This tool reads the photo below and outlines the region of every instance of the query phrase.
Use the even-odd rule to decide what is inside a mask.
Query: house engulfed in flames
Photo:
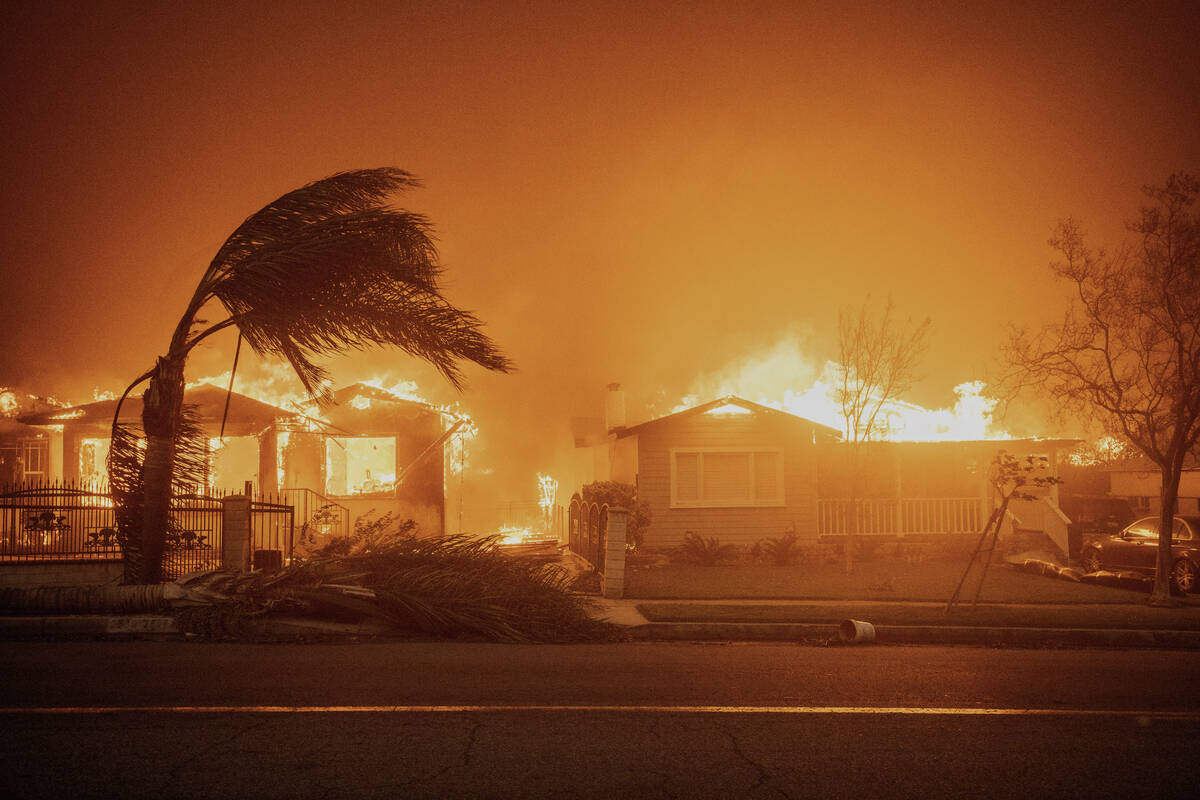
[[[32,414],[54,413],[62,409],[62,404],[52,399],[31,395],[6,387],[0,387],[0,487],[46,480],[61,473],[61,432],[56,429],[49,429],[24,424],[20,418]]]
[[[827,541],[847,534],[852,484],[857,483],[858,532],[865,536],[930,538],[948,534],[978,534],[997,500],[987,472],[1000,450],[1021,458],[1032,456],[1052,475],[1077,439],[1012,439],[925,441],[875,441],[864,443],[856,478],[851,481],[851,448],[836,429],[775,408],[730,395],[632,426],[625,426],[624,394],[616,383],[609,387],[605,420],[573,419],[576,458],[572,482],[578,486],[596,479],[635,484],[639,500],[649,504],[653,522],[643,534],[645,548],[664,549],[678,546],[688,532],[747,547],[760,539],[793,533],[803,542]],[[1058,489],[1053,486],[1035,500],[1013,501],[1006,526],[1069,552],[1068,519],[1058,507]]]
[[[297,526],[326,503],[346,508],[351,521],[370,511],[414,519],[426,535],[439,535],[445,531],[444,445],[456,428],[439,409],[363,384],[353,384],[334,393],[335,406],[324,409],[285,409],[211,385],[189,386],[185,396],[208,440],[210,466],[207,484],[196,492],[244,492],[248,483],[255,494],[283,496],[297,508]],[[44,409],[18,418],[24,429],[45,431],[45,467],[40,479],[62,481],[104,489],[111,425],[117,400],[103,400],[73,407]],[[121,420],[135,426],[141,422],[141,397],[131,396],[121,406]]]

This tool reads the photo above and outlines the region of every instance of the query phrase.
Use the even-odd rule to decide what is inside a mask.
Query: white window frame
[[[23,474],[26,478],[30,477],[37,478],[45,478],[49,471],[49,445],[48,440],[41,438],[33,438],[29,439],[20,439],[18,447],[18,454],[22,460]],[[30,453],[36,451],[38,460],[38,469],[30,469]]]
[[[785,488],[785,472],[782,448],[762,447],[683,447],[685,448],[669,448],[670,508],[718,508],[741,507],[780,507],[786,505]],[[704,454],[739,455],[747,455],[750,469],[749,482],[752,491],[756,485],[755,464],[754,454],[771,454],[775,455],[777,495],[773,498],[764,500],[751,499],[744,501],[734,501],[718,502],[707,500],[702,496],[696,501],[678,500],[676,460],[677,454],[698,454],[698,471],[697,482],[698,492],[703,493],[704,481]]]

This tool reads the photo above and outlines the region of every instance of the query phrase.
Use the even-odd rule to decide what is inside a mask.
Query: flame
[[[734,403],[725,403],[704,413],[715,416],[733,416],[744,415],[752,413],[750,410]]]
[[[558,482],[555,478],[545,474],[539,473],[537,479],[539,490],[539,505],[542,509],[544,514],[549,514],[555,503],[557,494]]]
[[[80,440],[79,447],[79,472],[81,484],[102,490],[107,484],[107,460],[110,448],[110,440],[106,438],[85,438]]]
[[[31,395],[14,388],[0,386],[0,417],[17,417],[24,413],[34,412],[38,413],[64,407],[71,405],[52,396],[47,397]]]
[[[233,383],[233,391],[276,407],[292,411],[309,402],[310,398],[290,366],[283,363],[263,362],[256,365],[253,370],[239,369]],[[193,389],[206,384],[226,389],[230,386],[231,370],[187,382],[186,389]]]
[[[10,417],[16,415],[20,410],[20,404],[14,392],[9,389],[5,388],[0,390],[0,416]]]
[[[1126,442],[1110,435],[1106,435],[1089,444],[1085,443],[1080,445],[1068,455],[1068,462],[1074,466],[1094,466],[1121,462],[1137,455],[1137,451]]]
[[[736,362],[696,382],[692,391],[670,410],[675,413],[698,405],[702,399],[736,396],[791,413],[845,432],[848,427],[835,391],[840,383],[841,367],[830,360],[818,369],[802,352],[796,337],[786,338],[773,347]],[[872,438],[894,441],[938,441],[1008,439],[1010,435],[994,426],[993,415],[999,401],[984,395],[985,383],[971,380],[954,387],[956,399],[950,408],[931,409],[901,400],[885,403],[877,423],[878,430]],[[723,405],[708,412],[712,414],[736,413],[737,406]]]
[[[287,431],[280,431],[276,438],[276,486],[281,490],[289,488],[286,483],[286,452],[290,442],[291,434]]]
[[[398,398],[420,403],[437,408],[436,405],[419,394],[417,384],[413,381],[404,379],[393,381],[384,376],[375,375],[371,378],[357,382],[386,392]]]
[[[509,545],[520,544],[528,540],[539,537],[539,534],[527,527],[512,526],[506,525],[500,528],[495,535],[499,536],[498,544],[503,545]]]

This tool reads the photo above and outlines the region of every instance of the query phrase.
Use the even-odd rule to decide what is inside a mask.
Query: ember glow
[[[540,536],[529,527],[504,525],[495,533],[498,537],[498,544],[503,545],[512,545],[524,543]]]

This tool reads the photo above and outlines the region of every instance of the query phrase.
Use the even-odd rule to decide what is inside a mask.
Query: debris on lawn
[[[1082,572],[1075,568],[1062,566],[1042,559],[1026,559],[1021,562],[1012,565],[1020,571],[1078,582],[1082,579]]]
[[[1080,569],[1062,566],[1046,560],[1029,558],[1019,562],[1011,562],[1011,566],[1023,572],[1068,580],[1074,582],[1141,591],[1147,591],[1153,586],[1153,577],[1142,573],[1131,571],[1111,571],[1103,570],[1085,574]]]
[[[1112,571],[1103,570],[1082,575],[1081,582],[1117,588],[1144,591],[1149,591],[1153,586],[1154,580],[1153,576],[1131,571]]]

